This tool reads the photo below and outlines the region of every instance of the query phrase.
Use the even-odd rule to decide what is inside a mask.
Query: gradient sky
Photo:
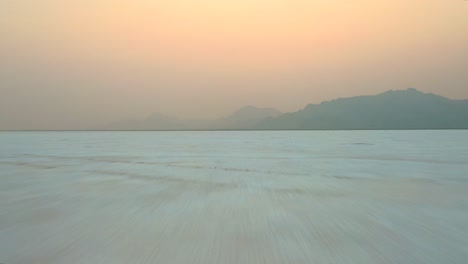
[[[0,129],[78,129],[130,118],[143,118],[155,111],[182,117],[213,118],[223,116],[245,105],[276,108],[282,111],[296,111],[308,104],[336,98],[365,94],[375,94],[391,89],[404,89],[411,87],[457,99],[468,99],[468,1],[460,0],[181,0],[160,1],[151,0],[0,0]]]

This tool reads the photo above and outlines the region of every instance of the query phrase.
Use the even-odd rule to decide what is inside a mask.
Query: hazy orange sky
[[[155,111],[182,117],[213,118],[223,116],[245,105],[276,108],[282,111],[296,111],[308,104],[336,98],[365,94],[375,94],[391,89],[404,89],[411,87],[457,99],[468,98],[468,1],[460,0],[186,0],[158,1],[154,0],[0,0],[0,129],[78,129],[130,118],[143,118]]]

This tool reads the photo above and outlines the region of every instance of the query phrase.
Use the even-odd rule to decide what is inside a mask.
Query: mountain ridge
[[[424,93],[414,88],[410,88],[406,90],[391,90],[375,95],[370,95],[341,98],[316,104],[309,104],[303,109],[296,112],[283,115],[277,118],[265,120],[256,126],[260,129],[411,129],[468,128],[468,100],[453,100],[437,95],[429,93]]]
[[[260,121],[265,118],[278,116],[283,113],[273,108],[261,108],[250,105],[247,105],[224,117],[213,120],[189,119],[181,119],[160,113],[156,112],[144,119],[138,120],[130,120],[115,122],[97,129],[98,130],[209,130],[214,129],[218,130],[231,129],[248,129],[253,127]]]
[[[405,90],[390,90],[374,95],[364,95],[335,99],[315,104],[309,104],[299,111],[288,113],[283,113],[273,108],[260,108],[250,105],[245,106],[224,117],[214,120],[184,120],[156,113],[143,120],[132,120],[125,122],[115,123],[102,130],[322,130],[375,129],[468,129],[468,99],[454,100],[435,94],[422,92],[414,88],[409,88]]]

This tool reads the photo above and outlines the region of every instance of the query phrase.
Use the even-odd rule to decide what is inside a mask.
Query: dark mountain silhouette
[[[453,100],[433,94],[421,92],[413,88],[405,90],[389,91],[373,96],[361,96],[339,99],[318,104],[311,104],[299,112],[284,114],[275,118],[267,118],[258,123],[254,128],[261,129],[455,129],[468,128],[468,100]]]
[[[226,117],[215,120],[184,120],[156,113],[143,120],[131,120],[114,123],[99,129],[106,130],[225,130],[243,129],[247,130],[260,129],[276,130],[283,129],[412,129],[468,129],[468,100],[453,100],[434,94],[421,92],[413,88],[405,90],[389,91],[376,95],[342,98],[317,104],[310,104],[302,110],[292,113],[283,114],[272,108],[259,108],[252,106],[246,106]]]

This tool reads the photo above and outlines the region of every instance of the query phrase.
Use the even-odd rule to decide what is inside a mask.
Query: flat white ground
[[[379,131],[305,132],[82,132],[0,133],[0,263],[8,264],[97,263],[198,263],[202,264],[253,263],[468,263],[468,131]]]

